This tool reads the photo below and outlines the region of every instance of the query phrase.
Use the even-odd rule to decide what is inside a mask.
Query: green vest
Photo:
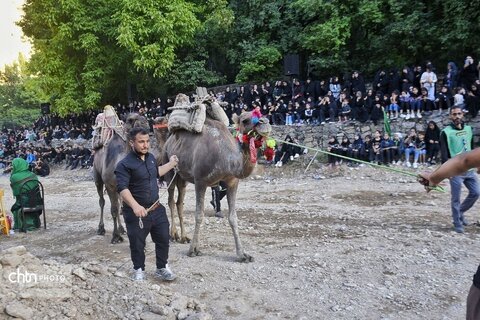
[[[471,149],[471,143],[473,136],[472,128],[470,126],[464,125],[464,128],[461,130],[456,129],[451,126],[448,126],[442,130],[446,135],[450,157],[452,158],[459,154],[470,151]]]

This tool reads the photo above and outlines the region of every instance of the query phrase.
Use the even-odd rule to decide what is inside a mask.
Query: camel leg
[[[172,183],[168,190],[168,204],[170,211],[171,216],[170,223],[170,239],[173,241],[179,241],[180,239],[176,228],[175,217],[176,208],[174,199],[175,191],[175,185],[176,184]]]
[[[201,227],[203,223],[204,217],[204,201],[206,189],[206,186],[199,183],[195,183],[196,200],[195,223],[195,228],[193,238],[187,255],[191,257],[195,256],[202,255],[199,249],[199,236]]]
[[[99,235],[105,235],[104,220],[104,212],[105,200],[103,192],[103,188],[104,186],[103,182],[99,179],[95,178],[95,182],[99,198],[100,214],[100,219],[97,231],[98,236]]]
[[[181,236],[180,241],[182,243],[188,243],[191,241],[190,240],[186,235],[184,224],[183,214],[184,212],[184,200],[186,193],[186,188],[187,184],[186,182],[182,180],[178,180],[177,185],[178,194],[176,206],[177,206],[177,210],[181,232]]]
[[[121,242],[123,242],[123,238],[120,233],[119,230],[118,225],[119,207],[119,203],[118,194],[115,190],[111,190],[107,187],[107,192],[109,196],[111,204],[111,211],[112,219],[114,224],[114,228],[112,236],[111,243],[114,244]]]
[[[253,257],[244,252],[239,235],[238,226],[238,221],[235,207],[236,203],[236,197],[238,186],[238,180],[231,186],[229,185],[227,189],[227,199],[229,208],[228,215],[228,220],[233,232],[236,248],[236,254],[240,262],[251,262],[255,259]]]
[[[119,234],[126,234],[126,231],[122,224],[122,217],[121,219],[122,214],[120,214],[122,206],[122,202],[119,196],[118,207],[117,221],[118,223],[118,230]]]

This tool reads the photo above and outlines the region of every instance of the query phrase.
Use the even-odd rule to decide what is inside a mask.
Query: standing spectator
[[[215,217],[219,218],[223,218],[224,217],[221,211],[221,200],[226,196],[227,192],[227,185],[224,181],[220,181],[218,185],[211,187],[212,193],[212,199],[210,202],[212,205],[215,211]]]
[[[470,88],[472,84],[474,84],[477,79],[478,79],[477,74],[477,68],[474,63],[474,58],[473,60],[472,56],[467,56],[465,60],[464,65],[462,71],[460,75],[460,85],[464,87],[465,88]]]
[[[444,79],[444,85],[445,85],[452,91],[457,87],[458,69],[455,63],[453,62],[448,62],[447,67],[447,73]]]
[[[431,64],[427,64],[426,69],[426,70],[422,75],[420,80],[421,86],[427,89],[428,93],[428,100],[432,101],[432,103],[435,99],[435,86],[437,81],[437,77],[435,73],[432,71],[433,67]]]
[[[414,77],[413,86],[417,88],[421,88],[421,77],[423,73],[422,71],[422,67],[419,65],[414,67]]]
[[[341,86],[339,82],[339,77],[337,76],[330,78],[329,90],[333,93],[332,94],[335,99],[338,99],[341,91]]]
[[[380,69],[377,73],[374,78],[373,83],[373,89],[375,92],[375,94],[382,94],[387,93],[388,89],[388,77],[385,71],[386,70]]]
[[[480,107],[480,93],[478,88],[479,84],[472,84],[470,88],[467,89],[467,93],[465,97],[465,106],[468,111],[473,118],[476,117],[479,111]]]
[[[401,88],[402,92],[403,91],[409,92],[408,91],[411,86],[413,86],[414,75],[410,68],[408,66],[404,66],[402,70],[402,72],[400,76]]]
[[[348,93],[352,96],[356,94],[360,91],[363,94],[361,95],[365,95],[366,91],[365,83],[363,78],[364,77],[360,75],[358,71],[354,70],[356,71],[353,71],[351,79],[351,91]]]
[[[463,214],[474,205],[480,195],[478,180],[474,171],[469,171],[450,178],[451,194],[451,205],[454,228],[457,233],[464,233],[464,226],[468,224]],[[464,124],[463,119],[464,114],[461,108],[455,106],[450,109],[449,119],[453,122],[443,129],[440,136],[440,144],[442,163],[445,163],[448,159],[453,158],[463,153],[465,153],[473,149],[473,132],[471,127]],[[466,186],[469,192],[466,198],[461,203],[461,187],[462,183]]]
[[[391,95],[394,91],[399,91],[400,89],[400,77],[398,73],[398,70],[394,68],[389,71],[388,80],[388,89],[387,93]]]
[[[436,164],[438,153],[440,150],[440,130],[437,125],[435,121],[429,121],[428,126],[425,133],[426,146],[427,150],[427,162],[430,164]]]

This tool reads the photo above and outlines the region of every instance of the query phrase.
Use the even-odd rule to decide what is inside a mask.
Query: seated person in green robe
[[[12,162],[12,169],[10,179],[11,186],[13,195],[16,200],[11,209],[11,211],[14,217],[14,229],[23,229],[23,223],[21,215],[21,211],[22,203],[27,204],[28,200],[26,192],[30,191],[38,187],[38,179],[37,175],[30,171],[27,161],[21,158],[15,158]],[[41,210],[41,211],[25,213],[25,229],[30,231],[39,228],[41,224],[39,216],[42,212]],[[23,187],[21,191],[22,183],[27,183]]]

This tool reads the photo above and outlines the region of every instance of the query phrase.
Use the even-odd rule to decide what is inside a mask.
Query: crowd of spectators
[[[462,66],[458,68],[454,62],[449,62],[441,77],[437,77],[437,71],[430,61],[423,66],[405,66],[400,69],[382,69],[377,72],[372,81],[367,83],[359,71],[317,80],[308,78],[304,82],[294,78],[291,82],[281,80],[259,84],[237,85],[228,86],[210,93],[223,103],[223,107],[228,117],[259,107],[263,115],[267,117],[273,125],[322,125],[326,123],[352,121],[380,123],[384,120],[384,111],[392,121],[400,117],[408,119],[417,118],[436,112],[441,113],[453,105],[459,105],[472,117],[476,117],[480,108],[480,85],[479,76],[480,64],[476,64],[471,56],[467,56]],[[83,141],[91,139],[93,134],[93,125],[98,112],[89,111],[84,113],[61,117],[51,114],[44,114],[30,127],[23,127],[15,130],[3,128],[0,134],[0,167],[6,167],[14,157],[23,157],[39,175],[48,175],[50,164],[64,165],[66,169],[87,168],[92,165],[93,157],[92,151],[80,144],[61,144],[53,148],[51,143],[54,138],[60,141]],[[430,124],[427,131],[410,138],[410,132],[404,140],[401,132],[392,136],[376,131],[373,136],[345,137],[340,143],[332,136],[329,142],[329,150],[340,155],[386,164],[400,163],[403,155],[406,165],[416,167],[422,163],[434,163],[436,158],[435,137],[431,138]],[[152,100],[134,101],[127,105],[118,104],[114,107],[120,119],[124,121],[129,113],[136,112],[146,116],[152,124],[155,117],[167,115],[169,107],[174,105],[173,97],[166,99],[156,98]],[[285,148],[276,152],[275,163],[285,162],[298,156],[302,151]],[[329,164],[334,165],[341,162],[341,158],[329,156]],[[413,158],[410,162],[410,153]]]

